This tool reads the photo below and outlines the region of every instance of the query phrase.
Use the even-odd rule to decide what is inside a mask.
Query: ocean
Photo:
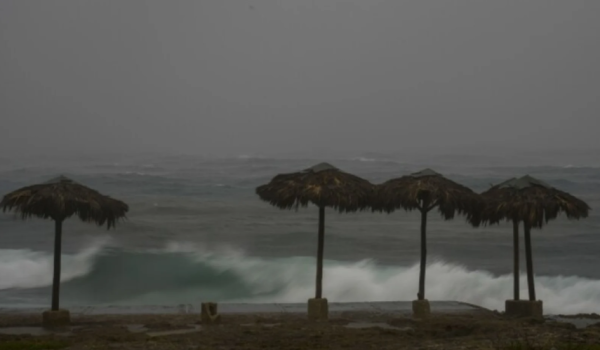
[[[600,271],[597,258],[600,245],[600,217],[594,209],[600,206],[600,164],[570,164],[551,157],[506,158],[445,156],[418,159],[370,153],[352,157],[284,157],[118,156],[0,159],[0,194],[5,193],[26,185],[45,181],[61,174],[130,204],[128,219],[112,230],[82,223],[72,217],[64,225],[61,303],[64,307],[91,305],[158,305],[197,304],[202,301],[235,302],[304,302],[314,294],[318,210],[314,207],[283,211],[259,200],[254,188],[265,183],[278,173],[298,171],[324,161],[376,183],[429,167],[479,192],[510,177],[529,174],[584,199],[592,208],[590,217],[580,221],[570,221],[562,217],[533,232],[534,267],[538,299],[544,300],[545,313],[600,312]],[[419,236],[419,215],[400,211],[388,214],[366,212],[342,214],[326,210],[324,296],[333,302],[378,301],[406,301],[415,299],[418,287]],[[431,300],[452,300],[468,302],[492,309],[503,310],[504,300],[512,298],[512,228],[510,224],[473,228],[461,217],[447,222],[434,212],[428,222],[428,265],[425,296]],[[40,307],[49,306],[52,270],[53,224],[41,219],[19,220],[13,214],[0,214],[0,307]],[[527,297],[526,277],[521,274],[521,295]]]

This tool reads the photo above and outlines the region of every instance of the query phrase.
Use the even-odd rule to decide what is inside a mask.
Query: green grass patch
[[[70,344],[66,341],[61,341],[57,340],[55,341],[51,340],[47,341],[38,341],[24,340],[22,341],[8,341],[0,342],[0,350],[50,350],[61,349],[66,348]]]
[[[529,342],[525,341],[515,341],[500,347],[497,347],[497,349],[502,350],[600,350],[600,345],[596,344],[590,344],[592,345],[584,344],[565,343],[551,344],[533,344]]]

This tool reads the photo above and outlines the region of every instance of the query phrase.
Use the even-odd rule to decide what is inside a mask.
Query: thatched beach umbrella
[[[426,239],[427,214],[436,207],[445,220],[453,219],[456,213],[465,215],[470,223],[476,224],[479,212],[483,202],[479,195],[468,188],[446,178],[440,174],[430,169],[426,169],[422,171],[398,178],[389,180],[382,184],[376,186],[376,192],[373,204],[373,209],[390,213],[398,209],[403,209],[407,211],[418,210],[421,214],[421,253],[418,300],[425,300],[425,275],[427,250]]]
[[[481,217],[483,223],[494,224],[504,220],[513,222],[514,266],[514,300],[519,300],[519,253],[518,230],[520,223],[524,223],[524,229],[529,301],[536,301],[533,270],[531,239],[530,232],[531,228],[541,228],[544,224],[555,218],[562,212],[570,219],[578,219],[587,217],[590,209],[585,202],[565,192],[559,190],[539,180],[527,175],[520,178],[513,178],[494,186],[481,194],[487,203]]]
[[[319,208],[318,244],[316,288],[315,298],[319,300],[322,296],[322,279],[323,261],[325,208],[330,207],[342,212],[353,212],[369,207],[373,189],[373,184],[359,177],[342,171],[327,163],[322,163],[308,169],[294,173],[276,175],[268,184],[257,187],[256,192],[262,200],[282,209],[298,208],[299,206],[306,207],[310,202]]]
[[[115,226],[118,220],[125,217],[128,207],[125,203],[101,194],[96,191],[71,180],[62,176],[45,183],[25,187],[12,192],[5,195],[0,203],[3,212],[13,211],[25,219],[33,216],[54,221],[55,225],[54,267],[51,311],[59,311],[59,297],[61,266],[61,251],[62,225],[63,221],[74,215],[78,216],[82,221],[96,224],[100,226],[106,225],[108,229]]]

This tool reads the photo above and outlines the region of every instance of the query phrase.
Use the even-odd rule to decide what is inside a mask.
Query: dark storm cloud
[[[308,150],[415,151],[437,152],[504,149],[567,149],[600,147],[596,132],[600,126],[600,48],[598,44],[600,1],[448,1],[318,0],[88,1],[39,1],[5,0],[0,5],[0,154],[10,156],[28,153],[150,151],[208,154],[267,153]]]

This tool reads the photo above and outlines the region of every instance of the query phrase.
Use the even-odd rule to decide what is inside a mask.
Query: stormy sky
[[[164,152],[194,154],[265,154],[322,150],[459,152],[504,150],[599,149],[600,105],[600,0],[485,1],[439,0],[213,0],[185,1],[57,0],[51,1],[1,0],[0,5],[0,155],[119,152]]]

